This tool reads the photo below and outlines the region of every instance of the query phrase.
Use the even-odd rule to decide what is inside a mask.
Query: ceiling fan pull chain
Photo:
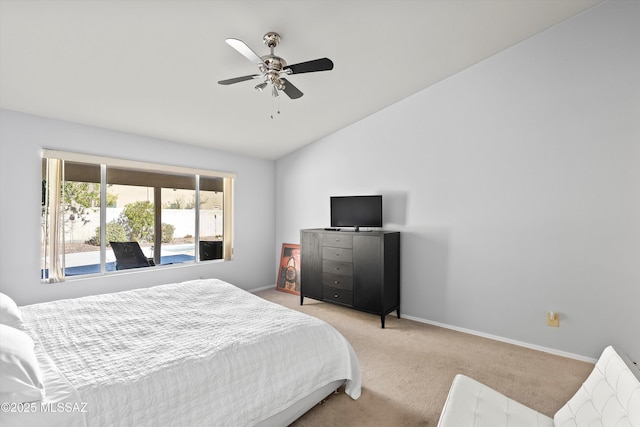
[[[279,103],[279,95],[278,90],[275,85],[274,87],[273,85],[272,92],[271,101],[273,113],[270,115],[271,119],[274,119],[274,114],[278,115],[280,114]]]

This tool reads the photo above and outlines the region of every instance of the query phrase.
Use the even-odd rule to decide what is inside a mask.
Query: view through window
[[[216,260],[230,260],[232,256],[231,222],[233,174],[189,169],[44,150],[42,165],[42,230],[41,279],[45,282],[63,281],[67,277],[106,273],[125,269]]]

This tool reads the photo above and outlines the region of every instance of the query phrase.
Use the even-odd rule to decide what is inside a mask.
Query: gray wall
[[[385,228],[402,231],[401,308],[406,316],[574,356],[596,359],[607,344],[616,344],[640,360],[640,83],[640,3],[621,1],[599,5],[380,112],[277,161],[276,245],[299,242],[299,228],[329,226],[329,195],[384,194]],[[560,328],[546,327],[546,312],[560,312]]]
[[[271,255],[274,237],[275,162],[213,151],[161,140],[125,134],[2,110],[0,114],[0,272],[0,291],[9,294],[20,305],[56,299],[123,290],[204,277],[214,277],[229,281],[245,289],[252,289],[274,284],[275,277]],[[57,284],[41,284],[39,280],[40,208],[41,164],[40,151],[42,147],[97,155],[237,173],[235,192],[234,261],[159,268],[152,271],[134,271],[106,276],[71,280]]]

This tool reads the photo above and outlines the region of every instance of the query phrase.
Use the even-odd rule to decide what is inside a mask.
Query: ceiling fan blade
[[[284,78],[280,79],[284,82],[284,89],[282,89],[289,98],[293,99],[297,99],[303,96],[303,93],[286,79]]]
[[[242,41],[237,39],[231,38],[227,38],[226,43],[228,44],[244,56],[250,61],[259,66],[265,66],[264,61],[250,48]]]
[[[332,70],[334,65],[330,59],[326,58],[318,59],[291,65],[289,65],[284,69],[290,69],[292,74],[298,74],[311,72]]]
[[[224,85],[228,85],[244,81],[255,79],[262,77],[262,75],[258,74],[252,74],[254,75],[250,75],[233,78],[224,80],[218,81],[219,84]]]

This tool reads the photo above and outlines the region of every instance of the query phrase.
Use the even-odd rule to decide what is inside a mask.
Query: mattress
[[[51,361],[52,370],[59,373],[61,383],[70,384],[67,392],[79,399],[85,410],[79,412],[88,426],[132,425],[137,426],[190,426],[207,425],[252,426],[279,413],[319,388],[338,380],[345,380],[345,392],[356,400],[361,390],[359,363],[352,347],[341,334],[325,322],[267,301],[221,280],[210,279],[192,281],[116,293],[24,306],[21,310],[25,329],[37,342],[37,346]]]

